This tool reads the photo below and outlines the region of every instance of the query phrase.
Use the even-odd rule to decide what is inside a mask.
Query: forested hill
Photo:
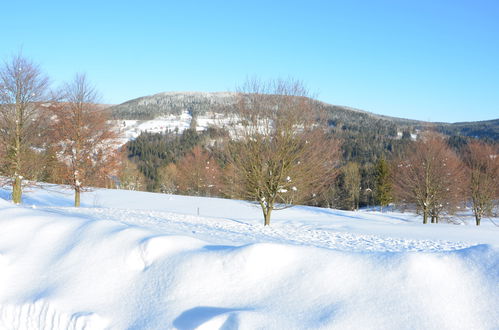
[[[417,130],[434,129],[448,135],[459,135],[499,141],[499,119],[477,122],[449,123],[431,123],[408,119],[379,115],[369,112],[344,106],[332,105],[319,101],[315,101],[316,106],[324,108],[328,114],[329,123],[337,129],[350,132],[369,131],[374,135],[386,135],[394,137],[403,133],[408,134],[413,133]],[[209,112],[213,113],[222,112],[224,108],[229,107],[235,103],[237,94],[232,92],[167,92],[138,98],[110,107],[114,119],[150,120],[161,116],[178,115],[185,111],[194,116],[204,115]]]
[[[218,92],[214,93],[202,92],[167,92],[138,98],[111,107],[113,117],[117,119],[146,120],[150,120],[158,117],[172,114],[177,115],[187,110],[190,114],[197,115],[202,115],[208,112],[221,112],[227,106],[234,105],[236,98],[236,93],[226,92]]]
[[[468,122],[461,122],[449,124],[447,123],[438,123],[437,129],[443,133],[449,135],[460,135],[492,140],[495,141],[499,141],[499,119],[495,119],[493,120],[484,121]]]
[[[146,120],[150,120],[158,117],[172,114],[177,115],[185,111],[195,115],[203,115],[209,112],[222,112],[225,107],[233,105],[236,101],[237,93],[231,92],[165,92],[130,100],[118,105],[111,106],[113,117],[117,119]],[[424,124],[424,122],[401,118],[379,115],[350,107],[329,104],[319,101],[315,101],[316,106],[326,109],[332,116],[333,120],[343,121],[370,118],[376,120],[386,120],[401,125],[415,126]]]

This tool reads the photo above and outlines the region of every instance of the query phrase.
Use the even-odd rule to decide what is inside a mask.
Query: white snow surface
[[[142,132],[155,133],[162,133],[178,131],[178,133],[181,133],[191,125],[192,117],[187,111],[183,111],[180,115],[175,115],[161,116],[151,120],[117,120],[116,124],[122,137],[120,142],[123,144],[138,137]],[[204,115],[199,115],[196,119],[196,131],[203,131],[207,129],[211,126],[219,126],[223,121],[220,116],[214,113],[209,112]]]
[[[273,213],[271,227],[263,227],[259,209],[250,203],[242,201],[99,189],[82,195],[82,208],[72,208],[72,192],[55,185],[43,185],[24,193],[24,205],[18,206],[7,201],[10,191],[0,188],[0,329],[499,329],[499,229],[491,221],[483,220],[483,226],[476,229],[470,216],[461,216],[461,225],[448,224],[422,225],[420,217],[407,213],[364,211],[352,212],[300,206]]]

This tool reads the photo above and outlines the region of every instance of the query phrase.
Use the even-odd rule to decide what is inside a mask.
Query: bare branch
[[[338,149],[338,142],[327,137],[320,119],[324,117],[312,104],[306,90],[300,82],[292,80],[278,80],[265,83],[255,79],[246,82],[238,95],[237,106],[228,110],[226,125],[233,140],[228,143],[227,154],[235,184],[230,187],[233,194],[235,187],[239,187],[238,196],[257,202],[262,208],[266,225],[270,224],[270,217],[272,210],[284,208],[313,199],[334,177],[337,171]]]

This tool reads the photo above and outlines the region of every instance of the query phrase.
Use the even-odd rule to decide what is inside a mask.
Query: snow
[[[480,228],[475,227],[469,214],[460,217],[461,224],[422,225],[420,218],[410,213],[365,211],[352,212],[301,206],[274,212],[271,227],[264,227],[260,210],[252,204],[242,201],[101,189],[82,194],[82,208],[72,208],[73,196],[70,190],[54,185],[43,185],[25,193],[22,207],[5,201],[11,191],[0,188],[0,329],[332,329],[499,329],[499,228],[485,220]]]
[[[179,115],[175,115],[171,114],[166,116],[160,116],[150,120],[116,120],[115,124],[120,137],[119,141],[120,145],[127,143],[128,141],[136,139],[142,132],[153,133],[158,133],[177,132],[180,134],[185,130],[191,127],[192,117],[186,109]],[[241,120],[238,116],[226,117],[222,113],[210,112],[209,111],[204,114],[196,116],[196,132],[206,131],[209,127],[229,128],[229,134],[234,138],[240,138],[241,132],[244,132],[245,129],[239,121]],[[264,133],[269,124],[262,120],[256,129],[259,133]]]
[[[173,132],[177,130],[179,134],[191,126],[192,117],[187,111],[183,111],[180,115],[173,115],[161,116],[151,120],[119,120],[116,125],[120,127],[120,132],[123,137],[121,141],[123,144],[138,137],[142,132],[155,133],[165,133],[169,131]],[[207,112],[206,114],[197,116],[196,119],[196,131],[205,131],[208,127],[220,125],[221,120],[218,114]]]

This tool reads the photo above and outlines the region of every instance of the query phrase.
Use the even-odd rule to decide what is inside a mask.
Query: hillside
[[[471,122],[459,122],[450,124],[442,123],[438,123],[437,128],[445,134],[450,135],[459,135],[472,137],[484,139],[489,139],[495,141],[499,141],[499,119],[494,119],[494,120]]]
[[[221,113],[227,107],[233,106],[236,101],[237,93],[227,92],[216,92],[212,93],[202,92],[167,92],[138,98],[108,108],[112,111],[113,118],[123,120],[150,120],[159,117],[164,117],[172,115],[180,115],[186,112],[193,116],[201,116],[210,113]],[[378,115],[365,111],[345,106],[332,105],[319,101],[315,100],[314,103],[317,107],[325,109],[329,113],[332,123],[341,122],[364,122],[368,120],[392,122],[401,125],[423,125],[423,122],[407,119]]]
[[[234,105],[237,93],[230,93],[169,92],[138,98],[110,108],[114,118],[121,122],[123,132],[128,140],[137,138],[142,132],[155,133],[164,133],[169,131],[181,133],[192,125],[194,119],[196,131],[204,131],[210,126],[217,126],[226,108]],[[345,160],[354,160],[362,163],[374,162],[377,158],[397,150],[401,150],[407,142],[401,140],[403,132],[414,133],[419,122],[405,119],[387,117],[348,107],[332,105],[313,99],[313,104],[324,111],[327,115],[327,120],[331,131],[344,142],[342,146]]]
[[[192,115],[202,115],[208,112],[222,112],[225,106],[234,105],[236,93],[226,92],[208,93],[202,92],[166,92],[148,96],[142,97],[125,102],[111,107],[113,118],[123,120],[150,120],[159,117],[171,115],[180,115],[185,111]]]
[[[470,216],[462,216],[462,226],[446,224],[422,225],[419,218],[409,213],[350,212],[299,206],[276,213],[271,227],[263,227],[258,208],[242,201],[99,189],[82,195],[83,208],[70,207],[72,194],[58,186],[44,185],[26,193],[23,206],[15,206],[1,198],[7,198],[10,191],[0,188],[0,329],[11,329],[324,329],[493,329],[497,327],[499,295],[498,287],[499,229],[487,220],[481,228],[474,227]]]
[[[434,123],[380,115],[346,106],[332,105],[315,99],[314,104],[318,107],[324,109],[328,115],[328,120],[331,125],[347,131],[372,131],[378,134],[384,134],[395,137],[403,131],[412,132],[416,130],[423,130],[429,128],[438,130],[446,135],[458,135],[499,140],[499,119],[487,121],[455,123]],[[206,117],[214,113],[221,113],[225,108],[233,105],[236,99],[236,93],[228,92],[167,92],[138,98],[110,107],[113,118],[121,120],[128,120],[147,121],[159,118],[182,116]],[[182,123],[180,127],[188,127],[188,123]]]

